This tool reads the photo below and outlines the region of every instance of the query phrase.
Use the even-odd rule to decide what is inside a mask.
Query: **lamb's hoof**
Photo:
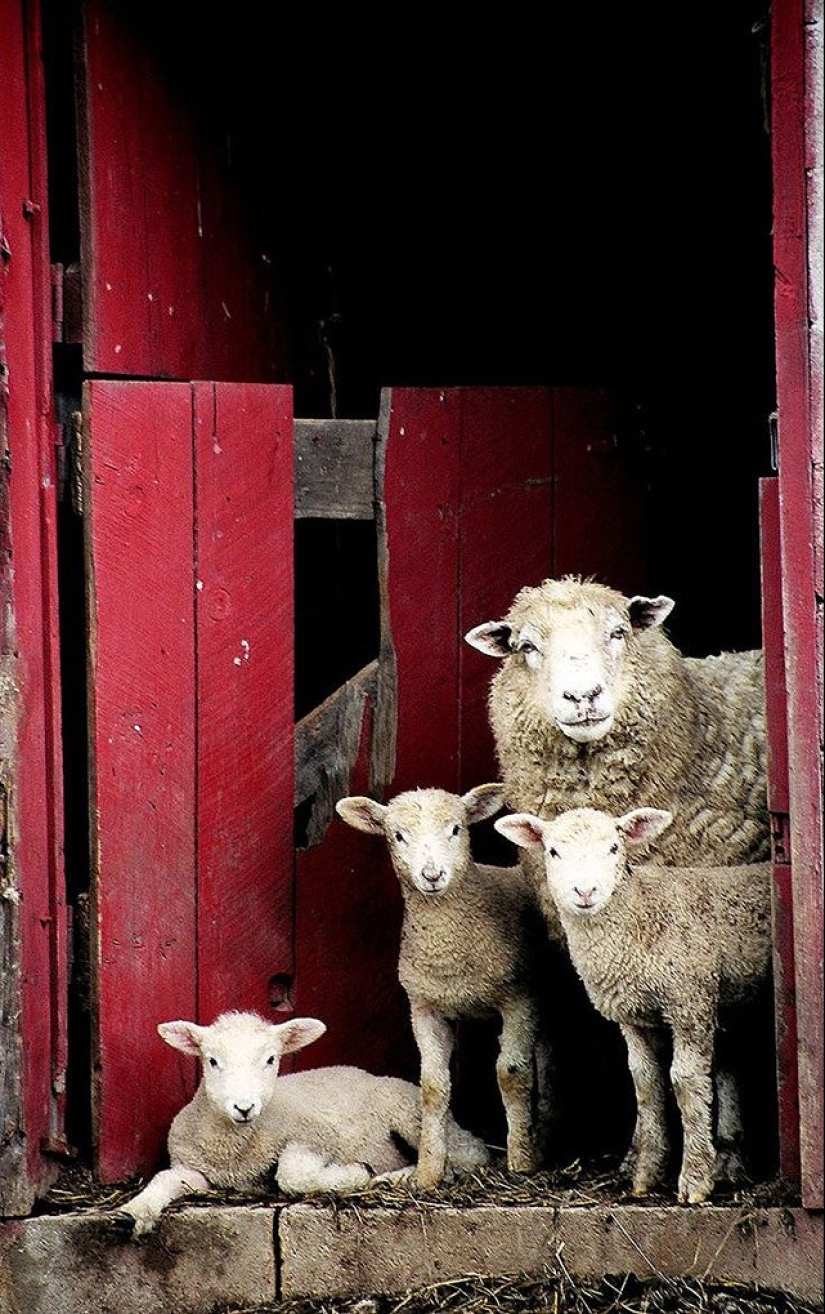
[[[717,1152],[714,1171],[715,1181],[720,1183],[745,1184],[751,1180],[741,1153],[734,1146],[720,1148]]]
[[[712,1193],[714,1183],[709,1179],[691,1180],[681,1176],[678,1183],[678,1203],[692,1205],[701,1204],[708,1200]]]

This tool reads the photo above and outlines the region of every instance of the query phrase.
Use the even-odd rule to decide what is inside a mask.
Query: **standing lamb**
[[[660,628],[675,604],[668,597],[627,597],[596,582],[570,576],[521,590],[504,619],[475,626],[465,637],[478,650],[505,660],[490,685],[489,712],[509,807],[548,818],[574,807],[593,807],[619,814],[634,805],[667,807],[674,815],[674,824],[650,855],[667,864],[724,864],[760,862],[769,856],[763,658],[759,650],[698,658],[684,658]]]
[[[547,1062],[538,1001],[542,954],[547,951],[547,933],[532,881],[517,867],[509,871],[476,863],[471,856],[469,826],[492,815],[502,807],[503,787],[486,783],[460,796],[438,789],[418,789],[399,794],[386,805],[362,796],[341,799],[336,806],[340,817],[359,830],[384,836],[405,902],[399,959],[399,979],[409,998],[412,1026],[421,1057],[422,1133],[415,1180],[421,1187],[433,1187],[443,1176],[447,1152],[445,1134],[451,1098],[450,1066],[455,1044],[455,1023],[462,1018],[501,1017],[501,1032],[496,1074],[507,1122],[507,1165],[512,1172],[534,1172],[543,1147],[548,1115]],[[538,1096],[535,1126],[532,1111],[534,1084]]]
[[[714,1047],[720,1006],[737,1005],[755,994],[768,975],[771,958],[770,863],[708,868],[652,866],[630,867],[626,850],[640,850],[672,822],[670,812],[639,807],[616,819],[597,809],[573,809],[549,821],[526,813],[498,819],[495,828],[517,844],[527,847],[543,845],[547,885],[559,914],[574,965],[594,1006],[603,1016],[618,1023],[625,1038],[637,1104],[633,1191],[643,1196],[663,1179],[669,1152],[665,1112],[666,1080],[661,1050],[668,1031],[672,1038],[671,1080],[681,1116],[685,1144],[677,1192],[681,1203],[697,1203],[707,1199],[713,1188],[716,1159],[712,1120]]]
[[[340,1193],[365,1188],[370,1182],[408,1176],[411,1170],[396,1138],[414,1150],[420,1137],[420,1096],[417,1086],[398,1078],[373,1075],[357,1067],[333,1066],[279,1075],[281,1056],[303,1049],[327,1031],[322,1021],[300,1017],[276,1025],[252,1012],[222,1013],[209,1027],[182,1020],[159,1024],[158,1032],[169,1045],[202,1060],[202,1079],[192,1100],[174,1117],[167,1140],[171,1167],[155,1174],[146,1187],[114,1216],[137,1237],[153,1229],[165,1207],[183,1196],[216,1188],[253,1189],[262,1185],[277,1164],[276,1184],[285,1194]],[[447,1130],[450,1166],[458,1173],[473,1172],[490,1160],[485,1146],[449,1118]]]

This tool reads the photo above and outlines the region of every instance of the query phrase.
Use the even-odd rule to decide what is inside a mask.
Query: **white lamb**
[[[617,818],[591,808],[573,809],[549,821],[524,813],[498,819],[496,829],[522,847],[543,845],[548,889],[558,910],[572,960],[596,1009],[605,1017],[618,1023],[625,1038],[637,1103],[633,1188],[636,1195],[646,1194],[663,1178],[669,1154],[665,1109],[666,1082],[662,1040],[672,1036],[671,1080],[681,1116],[685,1144],[677,1190],[680,1202],[697,1203],[707,1199],[713,1188],[716,1159],[712,1118],[714,1045],[720,1006],[736,1004],[754,995],[768,974],[771,957],[770,864],[751,864],[719,868],[648,866],[630,867],[626,850],[643,847],[672,822],[671,813],[642,807]]]
[[[168,1138],[170,1167],[157,1173],[142,1191],[114,1216],[137,1237],[153,1229],[165,1207],[183,1196],[216,1188],[253,1189],[263,1186],[275,1167],[277,1185],[285,1194],[342,1193],[365,1188],[375,1181],[406,1177],[420,1136],[420,1096],[416,1085],[398,1078],[377,1076],[353,1066],[332,1066],[279,1075],[281,1057],[311,1044],[327,1030],[324,1022],[298,1017],[277,1025],[250,1011],[222,1013],[209,1027],[182,1020],[159,1024],[158,1033],[173,1047],[202,1060],[202,1078],[193,1099],[173,1119]],[[450,1119],[448,1124],[449,1164],[456,1173],[474,1172],[490,1160],[485,1145]]]
[[[422,1132],[415,1181],[424,1188],[440,1182],[447,1159],[446,1131],[451,1097],[451,1061],[456,1040],[454,1023],[463,1018],[501,1017],[501,1031],[496,1073],[507,1122],[507,1165],[513,1171],[529,1173],[537,1167],[548,1125],[547,1056],[538,1003],[542,956],[547,950],[547,934],[533,884],[517,867],[509,871],[476,863],[471,856],[469,826],[501,810],[503,787],[486,783],[460,796],[438,789],[420,789],[401,793],[385,805],[363,796],[343,798],[336,805],[339,815],[353,827],[385,838],[405,902],[399,961],[399,978],[409,998],[412,1026],[421,1059]],[[532,1106],[534,1088],[537,1102],[535,1121]]]

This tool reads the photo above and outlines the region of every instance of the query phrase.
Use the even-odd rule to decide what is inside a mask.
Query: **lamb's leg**
[[[362,1189],[371,1183],[373,1173],[369,1165],[362,1163],[340,1163],[332,1161],[304,1144],[292,1143],[285,1146],[279,1157],[276,1178],[279,1189],[289,1195],[302,1195],[325,1192],[338,1193]]]
[[[661,1060],[661,1038],[654,1029],[623,1024],[621,1028],[627,1047],[629,1068],[633,1082],[637,1106],[636,1126],[630,1152],[633,1156],[633,1195],[645,1195],[663,1179],[669,1156],[669,1147],[666,1120],[666,1090],[664,1073]]]
[[[671,1071],[671,1078],[681,1116],[684,1144],[682,1164],[678,1185],[678,1198],[681,1203],[699,1203],[707,1199],[712,1191],[714,1182],[715,1156],[712,1125],[713,1081],[712,1075],[713,1029],[692,1026],[690,1030],[674,1029],[674,1050]]]
[[[738,1081],[734,1073],[727,1069],[719,1068],[716,1074],[717,1121],[716,1136],[717,1147],[715,1177],[717,1181],[742,1182],[749,1179],[742,1153],[742,1144],[744,1139]]]
[[[118,1226],[126,1228],[136,1237],[144,1234],[154,1229],[163,1210],[174,1201],[185,1196],[210,1191],[210,1184],[206,1177],[198,1171],[181,1165],[175,1165],[156,1174],[142,1191],[124,1206],[120,1207],[113,1217]]]
[[[537,1167],[532,1124],[533,1060],[538,1023],[535,1007],[529,999],[517,999],[502,1009],[502,1025],[499,1054],[496,1065],[498,1084],[505,1110],[507,1125],[507,1165],[510,1172],[533,1173]]]
[[[421,1128],[417,1165],[412,1176],[418,1187],[428,1189],[438,1185],[445,1175],[447,1164],[447,1123],[451,1094],[451,1078],[450,1067],[455,1041],[455,1034],[452,1025],[438,1014],[422,1006],[412,1005],[411,1010],[412,1027],[420,1054]]]

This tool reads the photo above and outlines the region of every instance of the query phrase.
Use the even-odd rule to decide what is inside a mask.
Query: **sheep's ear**
[[[638,630],[657,627],[661,625],[671,612],[675,604],[673,599],[663,595],[652,598],[636,595],[630,599],[628,607],[630,620],[634,630]]]
[[[539,817],[524,813],[518,813],[495,820],[494,825],[495,829],[518,846],[527,848],[542,844],[544,833],[544,824]]]
[[[319,1020],[311,1018],[295,1018],[283,1023],[274,1025],[274,1029],[277,1033],[279,1045],[283,1054],[294,1052],[303,1048],[317,1040],[326,1032],[327,1028],[325,1024]]]
[[[639,846],[651,840],[660,834],[671,824],[673,817],[672,812],[651,808],[638,808],[616,819],[616,825],[623,835],[629,847]]]
[[[478,786],[462,795],[462,800],[467,810],[468,825],[487,819],[500,810],[504,804],[505,788],[502,783],[486,783]]]
[[[510,655],[511,651],[510,643],[512,632],[511,626],[502,621],[483,623],[470,630],[464,637],[469,644],[481,652],[494,657],[500,658]]]
[[[189,1021],[177,1020],[159,1024],[157,1029],[160,1036],[171,1046],[188,1055],[198,1057],[201,1053],[203,1036],[206,1028]]]
[[[383,822],[387,810],[385,806],[366,796],[350,796],[340,800],[335,804],[337,814],[346,822],[353,827],[370,834],[383,834],[384,830]]]

